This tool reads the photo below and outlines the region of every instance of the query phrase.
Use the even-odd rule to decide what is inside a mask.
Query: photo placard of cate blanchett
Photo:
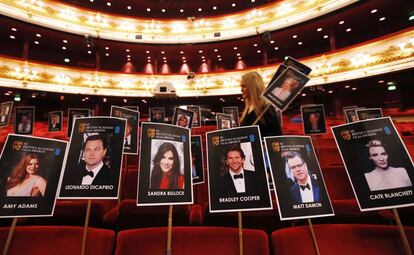
[[[83,108],[69,108],[68,111],[68,120],[67,133],[67,137],[70,137],[72,130],[73,123],[75,118],[84,117],[90,117],[91,112],[89,109]]]
[[[310,134],[308,135],[319,134],[325,134],[326,132],[326,126],[325,115],[324,106],[321,104],[317,105],[303,105],[301,108],[301,113],[303,126],[305,135]]]
[[[140,157],[137,194],[137,205],[140,206],[193,204],[191,162],[190,129],[168,124],[154,123],[145,122],[141,124],[141,149]]]
[[[75,119],[71,136],[69,148],[64,163],[65,168],[61,176],[61,184],[59,190],[59,198],[84,199],[116,199],[119,193],[120,173],[121,171],[126,119],[107,117],[84,117]]]
[[[265,137],[266,149],[270,161],[272,177],[275,188],[278,205],[279,214],[281,220],[286,220],[332,216],[334,215],[332,206],[329,198],[321,171],[310,136],[275,136],[273,137]]]
[[[288,67],[273,83],[269,84],[265,90],[262,94],[270,103],[282,111],[286,109],[289,105],[296,97],[305,86],[309,79],[306,75],[291,67]]]
[[[209,209],[211,213],[222,212],[251,211],[257,210],[272,209],[271,199],[268,180],[265,167],[260,132],[258,126],[250,126],[209,132],[206,133],[207,145],[209,201]]]
[[[232,115],[219,113],[216,113],[216,116],[217,130],[228,129],[232,128],[232,124],[231,126],[232,120]]]
[[[361,211],[365,211],[410,206],[414,205],[414,169],[412,160],[395,127],[390,117],[381,118],[368,120],[332,127],[332,131],[343,161]]]
[[[29,217],[52,216],[54,211],[57,189],[62,168],[67,144],[66,141],[33,137],[20,135],[8,135],[0,159],[0,185],[1,189],[0,208],[0,218],[17,217]]]
[[[191,129],[193,121],[194,112],[192,111],[186,110],[181,108],[175,107],[174,112],[172,123],[175,125],[186,128],[190,128]]]
[[[27,106],[29,107],[17,107],[15,108],[14,119],[14,133],[17,134],[24,134],[29,135],[33,134],[34,127],[35,121],[35,107],[31,106]]]
[[[358,109],[356,110],[356,114],[358,118],[359,121],[364,120],[379,118],[383,117],[381,108],[366,108],[362,109]]]
[[[48,113],[48,132],[55,132],[60,131],[62,130],[63,116],[63,111],[53,111]]]
[[[8,101],[0,104],[0,128],[3,127],[7,126],[9,123],[13,107],[13,101]]]
[[[192,124],[192,128],[200,128],[201,126],[201,111],[199,106],[187,106],[187,110],[194,112]]]
[[[202,142],[201,135],[194,135],[196,136],[191,136],[191,160],[192,158],[191,170],[193,181],[193,185],[200,184],[204,183],[204,171],[203,150],[203,146]]]
[[[232,128],[241,126],[240,125],[239,120],[239,116],[238,107],[236,106],[232,106],[228,107],[223,107],[223,112],[224,114],[228,114],[232,116],[232,120],[231,125]]]
[[[165,123],[165,108],[163,107],[150,107],[149,110],[150,122],[157,123]]]
[[[125,129],[124,146],[124,154],[128,154],[137,155],[138,153],[138,133],[139,121],[140,113],[136,111],[127,108],[115,106],[111,106],[111,117],[124,118],[127,120]]]

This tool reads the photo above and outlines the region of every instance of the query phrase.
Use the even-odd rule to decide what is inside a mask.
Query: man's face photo
[[[177,121],[178,126],[185,127],[189,126],[188,125],[188,120],[186,116],[184,115],[179,115]]]
[[[297,180],[300,183],[304,183],[307,181],[308,175],[308,171],[306,163],[300,158],[300,157],[296,156],[288,160],[288,163],[289,167],[291,170],[293,175]]]
[[[309,122],[312,124],[317,125],[318,123],[319,118],[317,114],[315,113],[310,113],[309,118]]]
[[[388,167],[388,155],[384,148],[385,147],[379,146],[369,147],[369,159],[372,160],[375,165],[380,168],[386,170]]]
[[[226,164],[229,168],[229,170],[235,173],[238,173],[241,169],[243,167],[244,161],[244,157],[243,159],[239,151],[230,151],[227,153]]]
[[[29,122],[29,117],[27,115],[23,115],[21,118],[21,123],[26,124],[30,123]]]
[[[59,116],[57,114],[53,114],[52,117],[52,122],[51,120],[52,124],[56,124],[59,123]]]
[[[86,165],[90,167],[93,167],[100,163],[103,159],[106,153],[106,149],[104,149],[102,140],[91,140],[86,143],[83,154]]]

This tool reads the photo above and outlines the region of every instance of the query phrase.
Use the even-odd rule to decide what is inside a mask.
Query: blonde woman
[[[256,72],[249,72],[242,76],[241,86],[242,96],[245,102],[245,107],[242,114],[241,121],[241,126],[246,126],[253,125],[257,118],[267,108],[268,104],[261,96],[261,95],[265,88],[265,86],[261,76]],[[265,113],[261,116],[259,120],[256,124],[259,125],[260,131],[262,137],[268,136],[281,135],[280,124],[276,116],[276,113],[273,107],[269,107]]]

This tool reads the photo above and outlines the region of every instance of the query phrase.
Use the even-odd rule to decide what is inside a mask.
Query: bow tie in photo
[[[237,178],[243,179],[243,174],[241,173],[233,176],[234,179],[239,179]]]
[[[89,175],[89,176],[93,178],[94,177],[94,173],[91,171],[89,171],[85,169],[83,172],[83,175],[84,177]]]
[[[310,190],[310,186],[308,182],[306,185],[299,185],[302,190],[304,191],[306,188]]]

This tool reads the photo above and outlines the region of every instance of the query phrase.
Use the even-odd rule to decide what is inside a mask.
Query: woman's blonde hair
[[[262,77],[256,71],[247,73],[242,76],[242,82],[240,82],[248,88],[249,98],[245,98],[245,108],[243,112],[241,117],[241,121],[243,121],[248,113],[249,106],[252,105],[257,116],[259,116],[267,105],[267,102],[263,99],[261,97],[262,92],[266,89]],[[259,121],[263,122],[262,119]]]

